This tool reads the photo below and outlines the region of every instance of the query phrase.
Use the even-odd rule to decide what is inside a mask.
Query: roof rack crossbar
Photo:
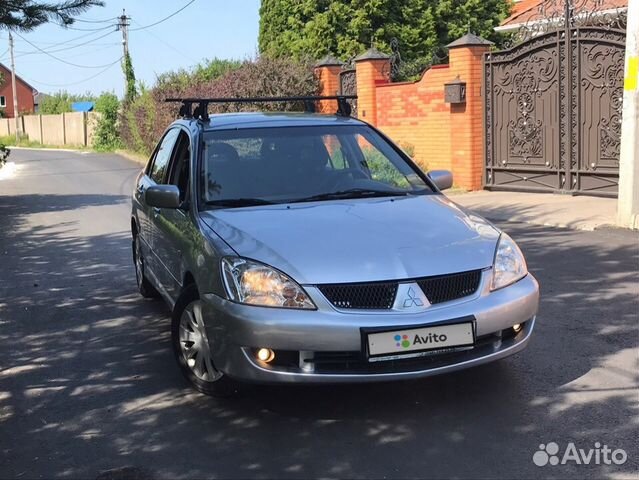
[[[238,98],[234,97],[224,98],[166,98],[164,102],[177,102],[182,103],[179,112],[180,117],[203,119],[201,120],[209,120],[208,109],[208,105],[212,103],[220,104],[225,103],[263,103],[286,102],[303,102],[306,113],[314,113],[316,110],[316,102],[328,100],[336,100],[338,105],[336,115],[348,117],[351,115],[351,107],[348,101],[356,99],[357,95],[336,95],[332,96],[293,96],[271,97],[254,97]],[[193,104],[197,104],[195,110],[192,110]]]

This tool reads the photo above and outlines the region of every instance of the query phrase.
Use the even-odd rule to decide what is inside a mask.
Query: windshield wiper
[[[274,202],[259,198],[237,198],[233,199],[225,199],[211,200],[204,202],[208,206],[233,207],[242,207],[264,205],[272,205],[276,203]]]
[[[338,199],[361,198],[383,197],[396,196],[405,196],[413,194],[415,192],[400,191],[357,188],[345,190],[320,194],[302,198],[291,200],[290,203],[316,201]]]

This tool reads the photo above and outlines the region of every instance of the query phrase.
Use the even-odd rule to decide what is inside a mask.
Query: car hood
[[[481,217],[466,211],[441,194],[406,197],[343,200],[214,210],[202,212],[202,218],[238,255],[256,260],[275,267],[302,284],[345,283],[414,278],[491,267],[499,231]]]

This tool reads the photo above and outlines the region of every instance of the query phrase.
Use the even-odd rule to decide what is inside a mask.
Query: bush
[[[65,91],[60,91],[53,94],[44,95],[39,105],[39,114],[57,114],[71,112],[72,110],[71,106],[73,102],[88,101],[95,101],[95,97],[89,93],[83,94],[82,95],[70,94]]]
[[[238,66],[231,64],[225,66],[215,63],[215,67],[196,69],[190,72],[180,71],[166,74],[158,78],[158,84],[150,90],[142,88],[139,97],[124,105],[120,120],[120,134],[125,147],[143,154],[149,154],[152,150],[167,126],[178,116],[179,104],[165,104],[164,99],[170,97],[238,97],[271,96],[314,95],[319,91],[319,84],[310,62],[303,62],[282,58],[260,57],[256,59],[244,61]],[[210,105],[209,109],[210,113],[236,111],[273,110],[302,110],[304,105],[291,103],[278,104],[236,104]],[[222,72],[217,78],[215,72]]]
[[[95,103],[95,110],[100,113],[93,139],[93,147],[99,151],[112,151],[121,146],[121,143],[118,130],[118,112],[120,103],[116,95],[112,93],[105,92],[99,96]]]
[[[161,98],[155,99],[151,91],[142,86],[140,90],[140,94],[132,101],[124,105],[121,113],[120,122],[120,136],[125,147],[126,148],[145,155],[150,154],[165,128],[169,124],[172,119],[166,116],[166,112],[159,112],[157,108],[162,100]],[[165,115],[160,117],[162,113]]]
[[[6,161],[10,153],[10,150],[2,143],[0,143],[0,167],[2,167]]]
[[[194,83],[199,83],[211,81],[221,77],[229,72],[238,68],[243,64],[238,60],[229,60],[214,58],[205,60],[189,70],[181,69],[164,73],[158,76],[156,87],[161,88],[185,88]]]

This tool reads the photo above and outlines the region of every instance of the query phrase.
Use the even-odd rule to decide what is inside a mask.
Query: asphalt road
[[[304,478],[308,477],[391,478],[637,478],[639,471],[638,420],[639,235],[618,229],[585,232],[502,223],[526,252],[530,268],[542,285],[542,300],[536,332],[528,350],[500,362],[450,375],[409,382],[333,387],[262,387],[250,389],[238,398],[219,400],[194,393],[182,379],[170,352],[168,311],[162,303],[137,296],[130,251],[129,197],[139,166],[113,155],[13,150],[11,158],[18,166],[15,177],[0,180],[0,478],[141,478]],[[556,442],[563,451],[569,441],[587,451],[597,443],[628,452],[624,465],[535,465],[531,459],[541,444]]]

